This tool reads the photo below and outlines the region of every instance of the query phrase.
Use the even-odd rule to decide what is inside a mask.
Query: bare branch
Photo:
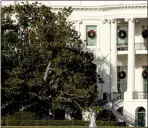
[[[49,65],[47,65],[45,73],[43,78],[44,80],[45,81],[46,81],[49,71],[49,70],[53,70],[54,69],[50,68],[51,64],[50,60],[48,64]]]
[[[68,92],[58,91],[59,92],[62,94],[64,94],[71,97],[73,97],[77,98],[75,97],[80,98],[84,98],[84,96],[80,96],[72,94],[66,93]],[[89,96],[86,97],[85,95],[85,98],[89,98]]]
[[[79,105],[75,100],[73,100],[76,105],[82,110],[83,110],[81,106],[80,107],[80,103]]]

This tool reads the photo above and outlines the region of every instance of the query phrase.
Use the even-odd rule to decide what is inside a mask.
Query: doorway
[[[145,113],[145,109],[143,107],[139,107],[137,111],[137,125],[140,127],[145,127],[145,125],[146,119],[145,121],[146,116]]]

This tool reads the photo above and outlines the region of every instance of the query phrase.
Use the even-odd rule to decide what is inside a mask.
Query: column
[[[133,92],[135,88],[134,89],[135,85],[135,20],[133,19],[128,19],[128,67],[127,82],[127,92]]]
[[[79,36],[81,33],[80,30],[81,32],[80,28],[81,24],[82,24],[82,20],[79,20],[78,23],[78,32]]]
[[[117,92],[117,23],[116,19],[112,19],[111,22],[111,67],[110,65],[111,71],[111,92]]]

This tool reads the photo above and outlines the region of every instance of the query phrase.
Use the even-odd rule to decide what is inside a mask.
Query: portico
[[[135,19],[133,18],[128,18],[124,19],[126,21],[124,22],[128,22],[128,66],[127,64],[128,68],[128,73],[127,75],[128,79],[127,92],[130,92],[132,94],[133,90],[134,92],[135,78]],[[117,51],[118,53],[117,48],[117,26],[120,20],[118,19],[108,19],[106,23],[109,23],[111,28],[111,67],[110,65],[111,69],[111,92],[118,92],[117,87]]]

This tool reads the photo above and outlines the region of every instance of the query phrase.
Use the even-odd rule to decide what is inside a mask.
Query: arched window
[[[145,127],[145,109],[142,107],[138,107],[136,111],[137,121],[137,125],[141,127]]]

